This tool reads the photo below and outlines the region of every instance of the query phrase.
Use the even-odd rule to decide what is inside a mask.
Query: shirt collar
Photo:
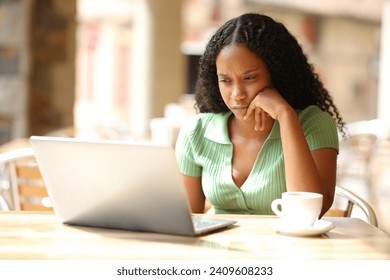
[[[228,120],[232,113],[230,110],[229,112],[223,113],[214,114],[207,126],[205,132],[205,137],[208,139],[221,144],[231,144],[231,140],[230,140],[227,127],[228,123]],[[270,135],[267,137],[271,139],[276,139],[280,138],[280,129],[279,122],[275,121],[271,130]]]
[[[205,132],[205,137],[208,139],[218,143],[225,144],[231,144],[230,137],[229,139],[228,131],[227,127],[229,118],[232,113],[230,110],[229,112],[223,113],[213,114],[213,116],[207,126]]]

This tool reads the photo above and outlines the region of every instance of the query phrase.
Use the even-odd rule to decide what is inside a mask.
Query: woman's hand
[[[250,104],[244,117],[244,120],[248,120],[254,117],[255,123],[255,130],[260,130],[264,129],[265,125],[266,119],[270,117],[277,120],[281,113],[285,108],[291,107],[287,102],[280,94],[277,90],[271,87],[267,87],[260,91],[255,97]]]

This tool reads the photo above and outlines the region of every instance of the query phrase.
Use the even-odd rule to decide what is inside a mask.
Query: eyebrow
[[[249,73],[255,72],[259,70],[258,68],[255,68],[247,70],[246,71],[241,74],[247,75],[245,74],[251,74]],[[228,76],[228,75],[223,73],[217,72],[217,75],[220,76]]]

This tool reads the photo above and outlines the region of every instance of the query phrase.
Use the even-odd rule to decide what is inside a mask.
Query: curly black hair
[[[279,92],[294,109],[303,109],[310,105],[317,105],[321,110],[330,114],[335,120],[340,131],[343,132],[345,124],[332,98],[319,79],[318,75],[314,71],[314,67],[309,62],[301,46],[293,35],[288,31],[284,25],[265,15],[252,13],[247,13],[228,21],[216,31],[208,43],[204,53],[200,59],[198,77],[195,89],[195,106],[199,112],[208,112],[219,113],[229,111],[221,96],[218,85],[216,65],[216,58],[222,49],[233,44],[242,44],[253,52],[264,61],[270,74],[272,86]]]

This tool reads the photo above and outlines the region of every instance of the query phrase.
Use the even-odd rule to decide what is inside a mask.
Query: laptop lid
[[[173,147],[152,145],[147,143],[139,143],[99,140],[85,140],[74,138],[32,136],[30,140],[56,214],[61,222],[69,224],[141,231],[167,233],[185,235],[196,235],[185,192],[180,179]]]

